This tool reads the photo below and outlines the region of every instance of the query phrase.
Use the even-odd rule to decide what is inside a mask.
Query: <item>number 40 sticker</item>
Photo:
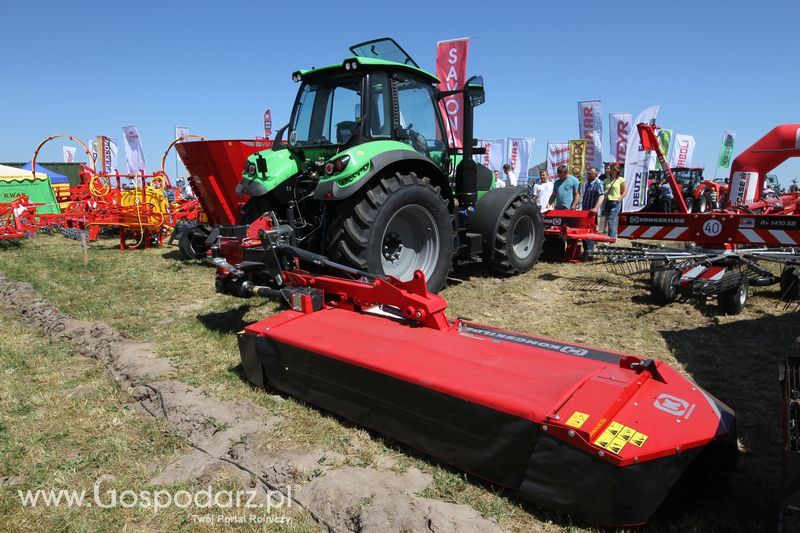
[[[704,234],[710,237],[714,237],[719,235],[722,231],[722,223],[718,220],[712,219],[705,222],[702,228]]]

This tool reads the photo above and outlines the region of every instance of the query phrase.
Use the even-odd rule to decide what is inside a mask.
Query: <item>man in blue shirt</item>
[[[597,168],[591,167],[587,173],[587,181],[584,188],[582,203],[582,210],[590,211],[596,215],[599,211],[604,199],[604,186],[602,182],[598,177],[599,172]],[[585,240],[583,243],[585,252],[584,257],[585,261],[591,259],[594,249],[595,242],[591,240]]]
[[[568,169],[566,165],[562,165],[557,168],[557,178],[554,183],[554,190],[549,202],[555,204],[555,209],[577,209],[580,204],[581,195],[580,192],[580,183],[577,178],[568,174]]]
[[[672,189],[669,183],[665,177],[661,182],[659,186],[659,195],[660,211],[668,213],[672,212],[673,194]]]

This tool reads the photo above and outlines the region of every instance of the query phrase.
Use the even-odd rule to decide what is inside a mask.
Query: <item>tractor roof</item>
[[[347,66],[357,62],[360,67],[375,68],[381,68],[391,70],[406,70],[418,74],[431,83],[440,83],[439,79],[432,74],[420,68],[410,55],[391,38],[381,38],[354,45],[350,49],[354,56],[346,59],[342,64],[332,65],[297,72],[302,77],[319,73],[330,73],[337,70],[348,70]]]
[[[381,68],[391,70],[405,70],[422,76],[426,81],[436,84],[440,83],[440,80],[432,74],[418,67],[392,61],[361,57],[352,57],[347,59],[342,63],[304,70],[300,70],[299,74],[304,78],[308,76],[325,73],[332,73],[338,70],[346,73],[345,63],[356,61],[361,66],[368,68]]]

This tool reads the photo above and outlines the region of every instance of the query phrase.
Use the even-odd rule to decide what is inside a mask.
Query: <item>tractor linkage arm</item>
[[[428,291],[423,273],[417,270],[411,280],[404,282],[390,276],[376,275],[334,262],[325,257],[283,242],[281,231],[270,230],[260,232],[259,236],[264,246],[266,264],[261,265],[279,288],[254,284],[249,281],[238,282],[232,290],[225,284],[240,277],[249,266],[245,263],[234,266],[219,258],[211,260],[218,269],[217,288],[218,292],[233,293],[242,297],[260,296],[283,301],[295,310],[308,313],[320,310],[324,307],[347,309],[360,312],[378,306],[382,311],[424,327],[445,330],[455,327],[444,314],[447,304],[443,298]],[[314,272],[301,268],[301,263],[307,263]],[[337,271],[341,275],[329,275],[329,271]]]

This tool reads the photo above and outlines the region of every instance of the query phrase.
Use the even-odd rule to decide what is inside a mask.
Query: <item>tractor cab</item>
[[[343,64],[296,72],[293,76],[294,81],[302,81],[288,127],[287,140],[289,149],[300,155],[329,158],[352,147],[376,141],[394,141],[404,144],[432,162],[446,175],[452,171],[445,125],[437,103],[437,78],[419,67],[407,53],[392,39],[379,39],[350,47],[355,57],[346,59]]]

